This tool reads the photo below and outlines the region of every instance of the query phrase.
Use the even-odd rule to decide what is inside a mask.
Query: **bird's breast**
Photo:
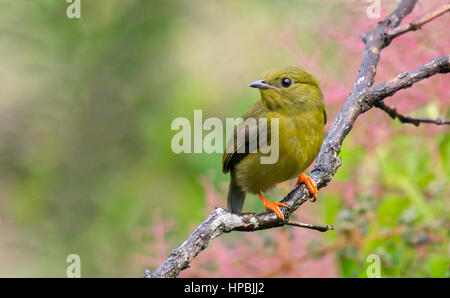
[[[268,121],[273,118],[278,118],[278,157],[274,163],[261,163],[261,157],[275,154],[276,139],[271,133],[271,140],[272,152],[266,153],[260,153],[265,150],[259,150],[246,156],[241,162],[235,166],[236,181],[241,188],[245,191],[255,193],[259,191],[265,191],[273,187],[278,183],[291,179],[297,176],[302,172],[313,162],[319,151],[323,138],[323,134],[324,126],[322,113],[311,113],[307,115],[285,116],[278,114],[267,114]]]

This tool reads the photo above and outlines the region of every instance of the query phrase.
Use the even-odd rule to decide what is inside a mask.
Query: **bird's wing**
[[[255,125],[251,125],[251,121],[247,123],[250,125],[239,125],[235,127],[233,135],[228,140],[222,160],[222,169],[225,174],[230,170],[250,153],[255,151],[260,148],[260,144],[266,144],[268,138],[270,138],[270,121],[267,121],[267,133],[259,134],[259,118],[263,118],[260,116],[265,114],[261,101],[256,101],[243,116],[244,121],[250,118],[254,118],[256,120]],[[249,148],[251,144],[254,148]]]

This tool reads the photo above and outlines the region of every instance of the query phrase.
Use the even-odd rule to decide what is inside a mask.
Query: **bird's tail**
[[[240,213],[242,210],[246,193],[240,189],[240,187],[236,184],[234,175],[233,171],[231,171],[230,176],[230,183],[227,201],[228,209],[233,213]]]

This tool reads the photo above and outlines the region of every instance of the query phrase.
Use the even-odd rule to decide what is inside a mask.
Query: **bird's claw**
[[[286,208],[288,207],[284,204],[283,203],[266,201],[265,203],[264,201],[264,206],[266,209],[274,211],[277,216],[283,220],[284,220],[284,216],[282,211],[281,211],[279,207],[283,207]]]
[[[264,207],[268,210],[272,210],[278,217],[284,221],[284,217],[283,213],[280,209],[279,207],[282,207],[287,208],[286,204],[279,202],[272,202],[265,199],[261,193],[258,193],[258,194],[260,198],[263,203]]]
[[[304,174],[300,174],[298,177],[297,182],[294,187],[302,183],[305,183],[313,197],[310,201],[313,202],[315,202],[317,198],[318,194],[318,190],[317,186],[313,181],[311,178]]]

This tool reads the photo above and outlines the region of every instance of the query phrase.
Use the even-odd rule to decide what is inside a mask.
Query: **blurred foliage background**
[[[81,277],[119,277],[142,276],[144,268],[155,269],[173,248],[177,247],[214,206],[224,206],[229,176],[221,174],[221,154],[176,154],[171,151],[172,121],[177,117],[193,118],[193,110],[201,109],[204,117],[239,117],[259,96],[246,84],[261,77],[267,69],[295,64],[314,74],[321,83],[328,111],[329,125],[349,93],[358,69],[362,44],[359,37],[379,21],[366,17],[367,1],[259,0],[231,1],[183,0],[81,0],[81,19],[69,19],[66,15],[67,2],[62,0],[0,0],[0,76],[2,84],[0,91],[0,276],[64,277],[67,269],[66,257],[73,252],[81,256]],[[381,258],[381,276],[448,277],[450,260],[450,137],[448,127],[403,125],[379,111],[369,111],[358,120],[344,144],[341,154],[343,164],[331,184],[320,191],[318,201],[297,211],[297,220],[320,224],[334,224],[336,229],[325,234],[288,227],[254,233],[232,233],[217,239],[181,276],[320,276],[367,277],[367,255],[378,254]],[[449,52],[448,14],[427,25],[420,31],[400,37],[384,50],[376,80],[389,78]],[[439,75],[399,93],[386,101],[403,112],[423,116],[449,118],[448,76]],[[446,1],[420,1],[409,20],[433,10]],[[294,183],[286,182],[267,196],[279,200]],[[244,210],[263,211],[260,201],[249,195]],[[382,1],[381,17],[391,10],[397,2]]]

